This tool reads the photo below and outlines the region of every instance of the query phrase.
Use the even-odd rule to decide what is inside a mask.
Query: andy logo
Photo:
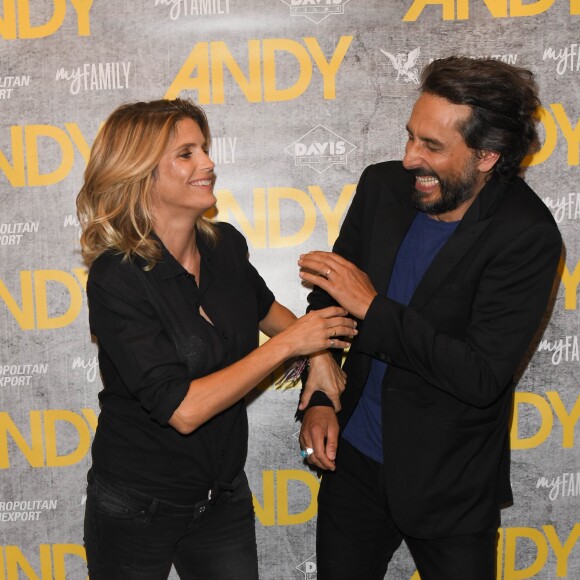
[[[316,580],[317,576],[316,554],[315,554],[295,568],[302,572],[305,576],[305,580]]]
[[[292,16],[304,16],[313,22],[318,24],[329,16],[335,14],[344,14],[344,6],[350,1],[348,0],[280,0],[290,7],[290,12]]]
[[[295,166],[307,165],[320,173],[325,171],[334,164],[346,164],[348,154],[353,151],[356,147],[332,131],[321,125],[318,125],[284,150],[295,158]]]
[[[399,52],[394,55],[382,49],[379,50],[389,59],[396,74],[394,80],[406,83],[410,83],[419,84],[419,77],[421,70],[420,51],[420,47],[418,47],[408,52]],[[390,76],[393,76],[392,71]]]

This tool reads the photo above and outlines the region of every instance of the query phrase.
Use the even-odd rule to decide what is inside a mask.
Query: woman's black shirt
[[[163,248],[163,259],[149,271],[142,270],[145,263],[140,257],[125,262],[119,254],[104,253],[91,265],[87,286],[90,326],[98,341],[100,370],[104,388],[99,394],[101,410],[92,450],[93,468],[97,474],[139,490],[146,494],[177,503],[188,504],[205,498],[216,481],[230,482],[243,467],[246,458],[248,429],[245,404],[241,401],[216,416],[189,435],[182,435],[167,424],[187,392],[191,380],[207,375],[241,359],[258,346],[258,324],[267,314],[275,298],[248,259],[247,245],[243,236],[227,223],[218,223],[219,237],[215,248],[198,238],[201,260],[200,284]],[[212,325],[198,312],[201,305]]]

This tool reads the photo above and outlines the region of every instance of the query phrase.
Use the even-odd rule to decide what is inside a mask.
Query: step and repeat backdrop
[[[230,222],[247,237],[252,260],[280,300],[298,315],[305,311],[307,290],[300,285],[296,262],[301,252],[331,248],[365,165],[402,156],[406,138],[405,125],[416,96],[421,69],[433,59],[454,54],[493,58],[530,68],[537,75],[543,106],[540,113],[542,147],[528,162],[527,179],[553,213],[565,240],[566,252],[560,266],[551,315],[515,393],[512,430],[514,506],[503,514],[497,567],[499,580],[580,578],[579,329],[578,286],[580,282],[580,0],[67,0],[2,0],[0,14],[0,580],[85,580],[86,572],[82,534],[86,473],[99,413],[97,395],[101,387],[96,347],[89,334],[85,290],[87,272],[80,257],[75,201],[91,145],[102,122],[122,102],[189,96],[206,109],[213,135],[211,154],[217,166],[218,219]],[[317,567],[315,543],[317,476],[299,457],[298,426],[293,417],[299,393],[296,385],[276,387],[277,373],[258,387],[249,399],[250,445],[247,469],[255,500],[261,576],[265,580],[315,580]],[[399,550],[386,577],[390,580],[419,579],[407,550]]]

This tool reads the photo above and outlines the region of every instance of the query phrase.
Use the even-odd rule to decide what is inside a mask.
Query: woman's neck
[[[195,226],[180,227],[175,224],[163,224],[163,227],[155,227],[155,232],[172,255],[186,270],[192,274],[199,280],[200,260],[200,254],[197,245],[197,232]]]

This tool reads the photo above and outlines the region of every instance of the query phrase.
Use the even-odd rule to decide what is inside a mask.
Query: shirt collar
[[[162,279],[167,279],[183,275],[188,273],[186,269],[179,263],[164,245],[160,239],[155,233],[150,234],[159,244],[161,251],[161,257],[159,261],[154,267]],[[202,235],[197,231],[197,245],[200,252],[203,270],[210,269],[212,250],[204,240]]]

